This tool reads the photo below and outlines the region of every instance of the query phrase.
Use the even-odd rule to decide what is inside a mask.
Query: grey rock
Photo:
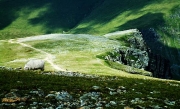
[[[100,93],[98,92],[88,92],[90,93],[82,94],[84,95],[80,97],[80,100],[81,106],[86,106],[84,105],[91,104],[91,106],[93,102],[98,102],[98,101],[100,98]]]
[[[93,86],[92,89],[97,90],[101,89],[100,88],[99,86]]]
[[[110,101],[110,105],[115,106],[118,104],[114,101]]]
[[[109,94],[111,95],[115,95],[119,93],[117,92],[116,92],[110,91]]]
[[[175,101],[171,101],[167,99],[163,101],[165,102],[164,103],[167,105],[171,105],[172,106],[176,104],[176,102]]]
[[[97,75],[83,74],[84,73],[75,72],[61,71],[57,71],[59,72],[52,72],[54,73],[49,72],[47,73],[43,72],[42,74],[47,75],[53,75],[62,76],[66,76],[73,77],[71,76],[75,77],[79,77],[92,78],[96,78],[100,77]]]
[[[115,91],[117,89],[113,89],[109,87],[105,87],[110,91]]]
[[[55,98],[56,100],[65,101],[71,101],[72,100],[72,96],[67,92],[65,91],[61,91],[63,92],[56,92],[55,94]]]
[[[147,45],[144,39],[144,38],[140,32],[137,32],[132,36],[128,38],[127,42],[129,42],[129,46],[128,47],[122,46],[118,48],[115,48],[114,51],[113,51],[106,56],[105,57],[106,60],[113,61],[122,64],[127,65],[133,67],[131,68],[125,69],[125,71],[130,73],[137,74],[142,74],[146,76],[151,76],[160,78],[164,78],[168,79],[173,77],[171,77],[170,65],[170,61],[164,58],[164,57],[157,54],[154,54],[151,49],[153,49],[154,48],[150,48],[149,45]],[[152,36],[156,39],[159,37],[158,34],[155,34],[155,30],[152,28],[148,30],[153,33],[154,36]],[[148,72],[145,72],[141,73],[134,70],[133,68],[142,69],[146,70]],[[173,68],[173,72],[180,72],[176,70],[178,69],[177,68]],[[173,73],[175,77],[178,73]],[[178,77],[179,77],[180,80],[180,74]]]
[[[135,104],[141,104],[145,102],[139,98],[136,98],[130,101],[132,102],[130,103]]]
[[[20,97],[20,95],[14,92],[11,92],[7,94],[4,96],[7,98],[16,98]]]
[[[33,90],[28,93],[33,94],[40,96],[40,97],[43,96],[44,96],[44,91],[40,89],[36,90]]]

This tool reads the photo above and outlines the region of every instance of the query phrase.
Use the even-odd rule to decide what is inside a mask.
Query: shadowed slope
[[[169,14],[171,9],[172,9],[180,4],[175,0],[171,1],[165,0],[150,0],[152,1],[146,0],[137,0],[125,1],[127,0],[121,1],[115,0],[113,1],[105,0],[104,3],[95,10],[79,25],[74,30],[73,28],[73,33],[84,32],[92,34],[105,34],[111,32],[128,29],[135,28],[154,27],[153,23],[154,24],[159,25],[163,24],[165,19],[164,16],[170,15]]]
[[[60,33],[64,32],[73,33],[80,33],[101,34],[105,34],[111,32],[127,29],[134,27],[142,28],[147,27],[154,26],[153,24],[159,25],[163,23],[166,16],[170,13],[172,9],[180,4],[175,0],[170,1],[166,0],[133,0],[129,1],[125,0],[122,1],[116,0],[111,1],[107,0],[90,0],[92,1],[84,0],[67,0],[69,1],[62,0],[58,1],[58,0],[51,1],[45,0],[38,1],[34,0],[26,0],[28,1],[16,0],[12,1],[8,0],[0,0],[0,31],[1,39],[4,39],[18,37],[23,37],[42,34],[53,33]]]
[[[11,38],[16,37],[23,37],[33,35],[44,34],[49,33],[58,32],[62,33],[63,31],[67,31],[73,28],[81,22],[84,18],[90,14],[90,12],[103,0],[97,0],[99,1],[93,0],[90,1],[86,0],[81,1],[77,0],[68,0],[70,1],[62,0],[59,1],[57,0],[52,1],[44,0],[41,1],[31,0],[24,1],[20,0],[11,1],[7,0],[4,0],[0,1],[0,31],[1,39]]]

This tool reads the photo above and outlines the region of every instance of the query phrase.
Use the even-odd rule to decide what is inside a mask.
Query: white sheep
[[[31,59],[33,60],[29,60],[26,64],[25,63],[24,70],[36,70],[40,69],[41,71],[45,71],[44,70],[45,61],[44,60],[36,59]]]

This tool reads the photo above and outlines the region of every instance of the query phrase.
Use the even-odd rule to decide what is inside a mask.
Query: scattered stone
[[[152,102],[160,101],[166,105],[168,106],[160,107],[157,105],[147,106],[152,108],[153,109],[161,109],[169,107],[176,105],[180,103],[180,100],[173,101],[167,100],[169,99],[163,100],[161,100],[156,98],[150,97],[151,94],[157,94],[161,92],[157,91],[153,91],[149,92],[152,93],[146,96],[148,97],[142,98],[126,99],[125,97],[118,101],[115,97],[115,99],[111,99],[112,96],[121,97],[123,97],[119,94],[122,94],[127,93],[127,88],[123,86],[117,86],[117,88],[105,87],[104,88],[99,86],[93,85],[95,86],[90,87],[91,90],[89,92],[79,93],[74,97],[69,93],[66,91],[51,91],[47,94],[41,89],[35,89],[28,91],[24,91],[28,93],[22,95],[21,90],[17,89],[11,89],[9,93],[5,92],[2,94],[0,94],[0,97],[2,97],[0,105],[0,108],[8,107],[17,108],[24,108],[37,109],[41,108],[54,109],[96,109],[110,108],[113,108],[120,105],[125,106],[124,109],[134,109],[129,107],[125,105],[128,105],[133,106],[139,109],[144,109],[147,107],[139,106],[144,103],[149,102],[154,103]],[[68,72],[66,75],[66,72],[61,71],[59,72],[51,73],[51,75],[66,76],[73,76],[91,78],[96,78],[99,76],[93,75],[89,75],[78,73],[72,72]],[[143,94],[140,92],[134,91],[136,90],[132,88],[133,92],[132,93],[139,94]],[[119,78],[111,77],[113,78],[108,78],[109,81],[110,80],[116,80]],[[168,84],[172,86],[178,86],[175,84]],[[109,97],[103,97],[107,95],[112,95],[108,98]],[[106,78],[105,77],[103,80],[104,81],[108,80]],[[21,82],[16,81],[20,84]],[[131,92],[131,89],[128,90]],[[143,83],[138,83],[141,84]]]
[[[93,86],[92,89],[97,90],[101,89],[100,88],[99,86]]]
[[[154,105],[149,107],[153,108],[151,109],[164,109],[158,105]]]
[[[176,102],[174,101],[170,101],[167,99],[163,101],[165,102],[164,103],[167,105],[171,105],[172,106],[176,104]]]
[[[98,102],[101,98],[100,97],[100,93],[98,92],[88,92],[90,93],[82,94],[84,95],[80,97],[80,100],[81,106],[86,106],[84,105],[90,104],[92,106],[94,105],[92,103]]]
[[[110,101],[110,105],[115,106],[118,104],[114,101]]]
[[[119,93],[111,91],[110,91],[109,94],[111,95],[115,95]]]
[[[145,102],[139,98],[135,98],[134,100],[131,100],[131,103],[134,104],[141,104]]]
[[[64,76],[75,77],[79,77],[92,78],[97,78],[100,76],[96,75],[84,74],[83,73],[75,72],[61,71],[57,71],[59,72],[52,72],[54,73],[48,72],[44,72],[41,74],[47,75],[51,75]]]
[[[44,96],[44,91],[40,89],[36,89],[38,90],[34,90],[30,91],[30,94],[34,94],[39,96],[41,96],[39,97]]]
[[[65,91],[61,91],[63,92],[59,92],[55,93],[55,99],[59,101],[59,100],[62,101],[71,101],[72,100],[72,96],[67,92]]]

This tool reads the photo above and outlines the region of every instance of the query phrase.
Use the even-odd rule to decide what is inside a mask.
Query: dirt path
[[[48,62],[55,70],[60,71],[65,71],[65,70],[61,68],[52,61],[55,59],[55,56],[49,53],[39,49],[35,48],[30,45],[23,43],[19,41],[15,41],[14,39],[11,39],[7,42],[12,43],[16,43],[21,45],[22,46],[30,48],[45,55],[45,56],[44,60]]]

